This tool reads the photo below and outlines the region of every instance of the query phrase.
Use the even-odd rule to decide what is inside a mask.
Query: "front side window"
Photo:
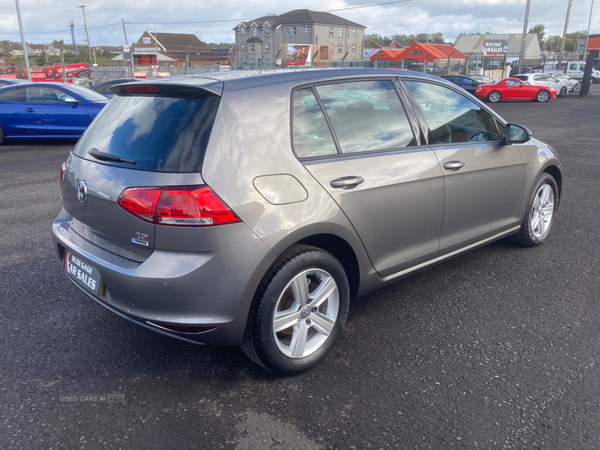
[[[572,70],[576,70],[578,69],[577,64],[573,63],[571,65],[570,63],[569,69]]]
[[[505,86],[512,87],[520,87],[521,85],[522,84],[518,81],[514,80],[506,80],[505,85]]]
[[[26,94],[27,102],[32,103],[64,103],[64,99],[71,96],[70,94],[58,89],[47,87],[26,87]],[[93,93],[98,96],[101,94]]]
[[[333,27],[330,27],[329,30],[329,36],[332,37],[334,36],[334,32]]]
[[[342,153],[351,153],[397,149],[415,145],[415,139],[408,119],[391,81],[387,80],[369,81],[351,82],[319,86],[316,89],[330,119]]]
[[[433,143],[438,144],[466,142],[478,142],[499,141],[500,137],[494,117],[489,113],[467,98],[448,88],[429,83],[413,81],[405,81],[420,107],[429,126]]]
[[[299,158],[306,158],[333,155],[337,155],[337,150],[327,122],[319,105],[313,94],[311,89],[302,89],[294,92],[293,97],[293,110],[292,114],[293,128],[293,139],[294,151]]]

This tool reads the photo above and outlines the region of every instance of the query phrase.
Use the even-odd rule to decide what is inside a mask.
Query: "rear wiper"
[[[135,161],[119,157],[119,156],[97,150],[94,148],[90,150],[89,149],[88,154],[99,160],[108,161],[127,163],[135,165],[136,163]]]

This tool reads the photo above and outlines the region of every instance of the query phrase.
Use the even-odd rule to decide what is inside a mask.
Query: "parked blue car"
[[[2,88],[10,85],[21,84],[32,84],[33,82],[27,79],[23,79],[5,78],[0,78],[0,88]]]
[[[31,84],[18,84],[6,87],[0,89],[0,145],[6,140],[18,138],[79,138],[108,101],[105,97],[82,86],[58,83],[33,83]]]

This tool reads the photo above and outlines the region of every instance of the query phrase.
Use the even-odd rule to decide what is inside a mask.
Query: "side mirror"
[[[528,141],[532,138],[532,134],[530,130],[522,125],[512,124],[508,123],[505,128],[505,136],[506,134],[505,142],[508,144],[519,144],[524,143]]]
[[[79,102],[74,98],[70,96],[68,96],[64,98],[64,102],[74,104]]]

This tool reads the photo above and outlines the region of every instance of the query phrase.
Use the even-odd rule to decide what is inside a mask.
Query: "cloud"
[[[234,36],[232,29],[240,19],[250,19],[269,14],[279,14],[293,9],[308,8],[315,10],[329,10],[371,3],[365,0],[322,0],[313,3],[306,1],[302,4],[291,0],[235,0],[184,0],[175,2],[152,0],[141,0],[134,2],[124,2],[120,0],[107,0],[87,4],[86,15],[91,45],[123,45],[125,41],[120,18],[133,23],[127,24],[127,36],[130,43],[138,39],[145,29],[167,32],[195,33],[205,42],[233,42]],[[367,33],[376,33],[381,35],[406,34],[425,32],[442,32],[446,39],[452,41],[461,32],[482,32],[513,33],[522,31],[525,0],[413,0],[405,3],[335,12],[341,16],[367,26]],[[67,20],[75,20],[76,36],[77,43],[86,42],[81,9],[76,6],[81,2],[50,3],[37,0],[20,0],[27,41],[34,43],[49,42],[55,39],[63,39],[70,44],[71,38]],[[567,4],[562,0],[548,0],[532,4],[529,22],[529,27],[541,22],[546,25],[546,35],[562,34]],[[0,39],[20,40],[14,1],[10,0],[0,0]],[[573,3],[569,31],[586,30],[591,0],[583,0],[584,4]],[[223,22],[198,24],[161,24],[156,22],[213,21],[228,20]],[[600,15],[596,10],[591,32],[600,33]]]

